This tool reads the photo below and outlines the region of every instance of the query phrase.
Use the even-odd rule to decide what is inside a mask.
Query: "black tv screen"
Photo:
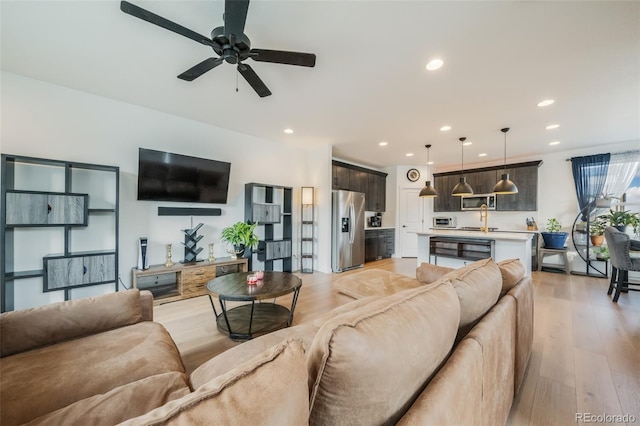
[[[231,163],[141,148],[139,148],[138,191],[138,200],[174,201],[226,204],[227,198]]]

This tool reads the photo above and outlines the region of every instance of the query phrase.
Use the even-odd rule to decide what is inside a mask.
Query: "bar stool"
[[[539,259],[538,266],[538,271],[541,271],[543,266],[543,260],[545,255],[562,255],[564,262],[564,266],[563,270],[565,274],[570,274],[570,266],[568,257],[567,252],[567,248],[559,249],[554,249],[542,247],[538,249],[538,255]],[[557,265],[561,268],[563,266]]]

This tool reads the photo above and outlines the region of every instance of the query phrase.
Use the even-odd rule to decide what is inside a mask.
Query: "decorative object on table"
[[[264,278],[264,271],[257,271],[252,275],[255,275],[258,280],[260,280]]]
[[[562,249],[565,247],[566,241],[568,237],[568,233],[559,231],[561,230],[561,225],[559,221],[555,218],[550,218],[547,222],[547,232],[541,232],[542,237],[544,241],[544,247],[552,249]]]
[[[422,189],[419,194],[419,197],[435,197],[437,196],[437,192],[433,186],[431,185],[431,181],[426,180],[425,185]],[[431,164],[429,156],[429,151],[431,146],[432,145],[428,144],[424,146],[427,148],[427,166]]]
[[[453,196],[473,195],[473,190],[470,186],[466,181],[466,177],[464,175],[464,158],[463,154],[464,150],[464,144],[467,137],[462,137],[458,139],[461,143],[462,148],[461,176],[458,184],[453,188],[452,193]]]
[[[420,177],[420,173],[417,169],[413,168],[412,168],[408,170],[406,174],[408,180],[412,182],[416,182]]]
[[[526,223],[528,232],[529,231],[537,231],[538,229],[537,224],[534,219],[533,217],[531,218],[526,218]]]
[[[197,247],[198,242],[204,237],[201,235],[197,235],[198,230],[203,226],[203,223],[199,223],[195,228],[183,230],[185,236],[184,247],[185,245],[184,259],[184,263],[198,262],[197,255],[202,251],[202,247]]]
[[[167,244],[166,247],[166,257],[167,257],[166,261],[164,265],[167,267],[170,267],[174,265],[174,263],[172,260],[172,244]]]
[[[637,213],[632,212],[627,210],[616,211],[611,208],[609,214],[602,216],[607,221],[609,225],[617,229],[622,232],[625,232],[627,226],[631,225],[634,229],[635,234],[639,232],[640,226],[640,218]]]
[[[604,235],[604,231],[606,227],[606,222],[602,217],[598,217],[589,224],[589,229],[590,239],[593,246],[598,247],[602,245],[605,239]]]
[[[507,173],[506,164],[506,144],[507,132],[511,129],[507,128],[502,128],[501,130],[504,134],[504,170],[500,181],[498,181],[494,187],[492,192],[496,194],[514,194],[518,193],[518,189],[514,182],[509,179],[509,173]]]
[[[600,246],[595,249],[594,248],[594,253],[597,260],[603,261],[607,261],[610,259],[610,255],[609,250],[607,246]]]
[[[258,278],[255,274],[251,274],[247,276],[246,280],[248,285],[255,285],[257,284],[259,280]]]
[[[211,262],[215,261],[214,250],[214,243],[210,243],[209,246],[209,256],[208,261]]]
[[[242,222],[238,222],[231,226],[224,228],[221,233],[221,240],[226,242],[231,246],[226,250],[233,258],[242,257],[246,248],[256,248],[259,242],[259,237],[253,232],[258,224],[257,222],[252,224]]]

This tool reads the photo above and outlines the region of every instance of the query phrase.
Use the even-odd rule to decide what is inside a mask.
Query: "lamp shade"
[[[420,197],[436,197],[437,193],[434,187],[432,186],[430,181],[426,181],[425,185],[422,189],[419,194]]]
[[[509,173],[505,173],[501,175],[501,180],[497,182],[493,189],[493,193],[500,194],[513,194],[518,193],[518,189],[514,182],[509,179]]]
[[[452,195],[455,196],[471,195],[474,193],[473,190],[467,182],[465,177],[461,177],[459,183],[453,188]]]
[[[302,194],[301,196],[303,205],[310,205],[314,204],[314,188],[312,187],[302,187]]]

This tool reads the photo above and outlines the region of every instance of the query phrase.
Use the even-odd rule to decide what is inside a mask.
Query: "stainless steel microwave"
[[[433,228],[456,228],[456,218],[454,217],[437,216],[433,217]]]
[[[461,210],[464,211],[475,210],[479,210],[483,204],[486,204],[488,210],[496,210],[496,194],[473,194],[475,195],[463,196],[461,198]]]

